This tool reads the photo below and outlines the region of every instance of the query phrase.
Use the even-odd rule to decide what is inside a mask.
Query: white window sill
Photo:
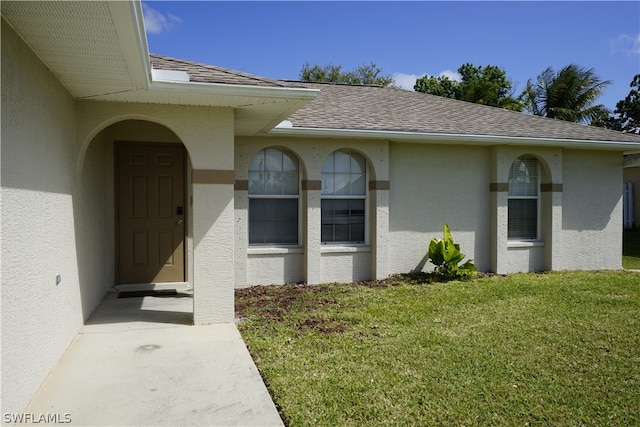
[[[517,248],[538,247],[544,247],[545,245],[543,241],[537,241],[539,240],[532,241],[534,240],[530,241],[525,240],[521,241],[513,240],[515,241],[508,241],[508,248]]]
[[[371,252],[371,247],[364,245],[347,245],[323,244],[320,249],[320,253],[350,253],[367,252]]]
[[[247,251],[248,255],[270,255],[293,254],[304,253],[304,248],[297,246],[286,247],[266,246],[262,247],[258,246],[249,247]]]

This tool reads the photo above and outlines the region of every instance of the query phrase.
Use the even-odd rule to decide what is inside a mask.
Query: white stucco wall
[[[114,226],[114,140],[162,142],[184,141],[194,169],[233,173],[233,111],[228,109],[156,106],[85,101],[75,101],[11,29],[3,22],[2,29],[2,346],[2,412],[19,412],[24,408],[109,288],[113,287],[115,273]],[[233,183],[195,183],[187,192],[190,202],[188,274],[195,286],[194,322],[199,323],[233,322]],[[148,120],[162,125],[153,125],[124,120]],[[63,280],[56,285],[58,274]]]
[[[563,166],[564,171],[563,212],[563,258],[562,269],[574,270],[621,269],[622,255],[622,153],[610,152],[565,150]]]
[[[389,233],[389,273],[401,273],[415,270],[432,271],[433,265],[424,261],[431,238],[442,238],[442,229],[445,222],[450,226],[455,242],[461,244],[461,251],[474,261],[480,271],[489,270],[490,259],[490,150],[486,147],[408,144],[391,144],[390,150]]]
[[[267,248],[263,249],[258,248],[254,249],[250,249],[247,258],[246,267],[246,283],[253,285],[279,284],[304,282],[305,273],[304,268],[304,252],[302,248],[287,249],[285,248]]]
[[[498,271],[502,274],[505,273],[539,271],[545,271],[545,242],[537,242],[534,244],[512,243],[507,245],[507,258],[508,260],[502,270]]]
[[[115,261],[114,239],[115,231],[114,205],[113,160],[113,147],[105,133],[101,132],[87,151],[83,167],[77,176],[78,180],[77,185],[78,191],[74,198],[76,239],[78,241],[77,260],[79,275],[79,282],[84,295],[91,295],[90,300],[96,302],[87,306],[83,305],[83,318],[86,320],[107,290],[113,287],[115,271],[114,265]]]
[[[83,324],[83,318],[99,301],[94,293],[81,286],[79,280],[80,273],[76,254],[83,249],[83,241],[77,238],[74,222],[78,207],[74,204],[77,193],[75,175],[76,147],[75,130],[76,124],[75,103],[67,92],[8,26],[2,20],[2,202],[1,213],[2,315],[2,413],[22,411]],[[63,280],[56,285],[57,275]]]
[[[370,248],[355,248],[347,247],[340,250],[336,249],[328,248],[321,250],[321,254],[322,282],[349,282],[369,280],[373,278],[371,270],[372,256]]]

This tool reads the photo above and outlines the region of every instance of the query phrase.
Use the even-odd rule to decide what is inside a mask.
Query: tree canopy
[[[612,82],[600,79],[592,68],[588,69],[571,63],[557,72],[550,67],[538,76],[535,82],[529,80],[522,96],[526,103],[528,109],[532,114],[568,121],[584,123],[588,124],[603,117],[608,111],[604,105],[595,105],[596,100],[604,93],[604,88]]]
[[[461,80],[457,81],[444,76],[425,76],[416,80],[414,87],[415,91],[481,104],[522,111],[524,107],[521,101],[513,96],[513,84],[507,77],[505,71],[495,65],[477,66],[470,63],[466,63],[458,68],[458,72],[461,76]]]
[[[382,71],[375,63],[364,64],[351,71],[343,71],[342,66],[330,64],[325,66],[321,66],[316,64],[310,65],[307,61],[300,72],[300,80],[308,82],[330,82],[357,85],[368,85],[389,86],[393,81],[393,77],[386,75],[381,75]]]
[[[630,84],[631,89],[628,95],[617,103],[613,115],[607,113],[605,117],[596,120],[591,124],[625,132],[640,134],[640,74],[636,74]]]

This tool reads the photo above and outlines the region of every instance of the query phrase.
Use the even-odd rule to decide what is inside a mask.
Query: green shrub
[[[454,242],[448,224],[444,224],[443,231],[444,236],[442,240],[432,239],[429,245],[428,258],[436,267],[434,271],[434,279],[439,281],[460,280],[465,280],[477,275],[477,269],[471,260],[467,260],[464,264],[460,265],[465,256],[460,250],[460,245]]]

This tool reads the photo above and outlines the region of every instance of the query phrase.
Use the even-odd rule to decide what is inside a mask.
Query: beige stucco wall
[[[461,250],[476,263],[480,271],[507,273],[521,271],[577,269],[621,269],[621,190],[622,174],[620,153],[537,147],[511,147],[499,146],[488,148],[465,146],[391,144],[390,169],[389,274],[420,269],[428,272],[434,267],[424,258],[429,240],[433,237],[440,238],[442,224],[449,223],[455,240],[461,244]],[[541,182],[555,189],[540,192],[540,240],[535,242],[515,242],[507,239],[507,193],[502,191],[489,192],[490,183],[508,183],[508,171],[513,160],[522,155],[536,156],[541,164]],[[441,179],[445,176],[450,177],[446,182]]]
[[[564,157],[563,228],[563,258],[562,269],[594,270],[599,269],[621,269],[622,255],[622,153],[609,152],[565,150]]]
[[[455,242],[460,243],[462,252],[474,260],[479,269],[485,271],[490,270],[490,195],[489,191],[490,173],[490,149],[482,147],[410,144],[390,144],[390,180],[391,189],[389,193],[389,274],[418,270],[431,271],[433,266],[425,260],[430,240],[434,238],[442,239],[442,229],[445,222],[450,226]]]
[[[509,171],[513,162],[521,156],[537,158],[539,165],[539,179],[540,189],[538,203],[538,239],[534,241],[521,241],[508,239],[508,191],[492,191],[491,198],[492,202],[490,207],[492,228],[491,237],[492,258],[490,271],[502,274],[526,271],[542,271],[562,268],[562,218],[563,192],[558,189],[551,191],[543,190],[544,186],[561,187],[563,180],[563,152],[562,148],[542,147],[496,146],[491,148],[491,183],[508,184]]]
[[[80,268],[77,262],[77,254],[86,248],[81,229],[79,234],[73,224],[80,207],[75,203],[78,195],[75,176],[76,146],[75,131],[77,120],[74,101],[67,92],[7,25],[2,21],[2,205],[1,209],[2,271],[2,315],[2,413],[21,411],[59,359],[101,297],[100,293],[80,283],[79,277],[96,266],[95,259]],[[94,271],[96,280],[101,280],[100,271]],[[56,275],[61,275],[61,282],[56,286]]]
[[[384,203],[377,199],[369,208],[368,244],[357,248],[317,245],[320,222],[317,195],[310,191],[301,191],[301,245],[293,249],[249,247],[247,241],[247,190],[235,190],[236,286],[305,281],[310,283],[363,280],[416,270],[431,271],[434,267],[425,259],[431,238],[441,238],[443,224],[448,223],[463,252],[476,263],[479,270],[503,273],[552,270],[620,268],[619,233],[614,232],[620,225],[620,189],[621,172],[620,153],[592,151],[564,150],[560,148],[503,146],[482,147],[467,145],[393,143],[381,145],[365,140],[335,140],[280,138],[238,138],[236,144],[236,180],[246,180],[248,164],[258,150],[268,147],[283,147],[294,153],[300,159],[302,179],[320,180],[318,168],[323,158],[335,148],[352,148],[365,153],[373,165],[379,163],[390,184],[390,190],[384,192]],[[510,165],[520,156],[534,156],[540,161],[540,182],[545,189],[540,191],[539,237],[537,241],[518,242],[507,239],[507,191],[490,191],[491,183],[507,184]],[[583,250],[593,242],[610,247],[609,253],[603,257],[594,250]],[[593,189],[603,196],[593,201]],[[380,235],[384,245],[372,244]],[[373,222],[383,216],[382,226]]]
[[[387,190],[368,190],[367,231],[364,245],[321,245],[320,240],[320,190],[300,189],[300,244],[293,248],[280,247],[248,246],[248,191],[235,189],[235,287],[242,287],[259,284],[273,284],[295,282],[318,283],[332,281],[343,281],[366,280],[387,275],[387,249],[388,211]],[[322,161],[335,150],[344,149],[354,150],[364,155],[368,162],[368,181],[388,181],[388,143],[384,141],[311,138],[306,139],[263,137],[256,138],[240,137],[236,139],[235,154],[236,181],[247,180],[249,164],[257,152],[265,148],[273,147],[285,149],[294,154],[299,160],[300,180],[320,181]]]
[[[640,227],[640,165],[632,167],[625,167],[623,171],[623,182],[625,183],[629,182],[633,183],[634,191],[634,202],[633,206],[634,218],[634,227]]]
[[[261,248],[251,249],[246,257],[246,284],[256,285],[297,283],[305,281],[305,260],[304,251],[302,247],[289,249],[285,248]],[[242,287],[237,284],[236,287]]]

